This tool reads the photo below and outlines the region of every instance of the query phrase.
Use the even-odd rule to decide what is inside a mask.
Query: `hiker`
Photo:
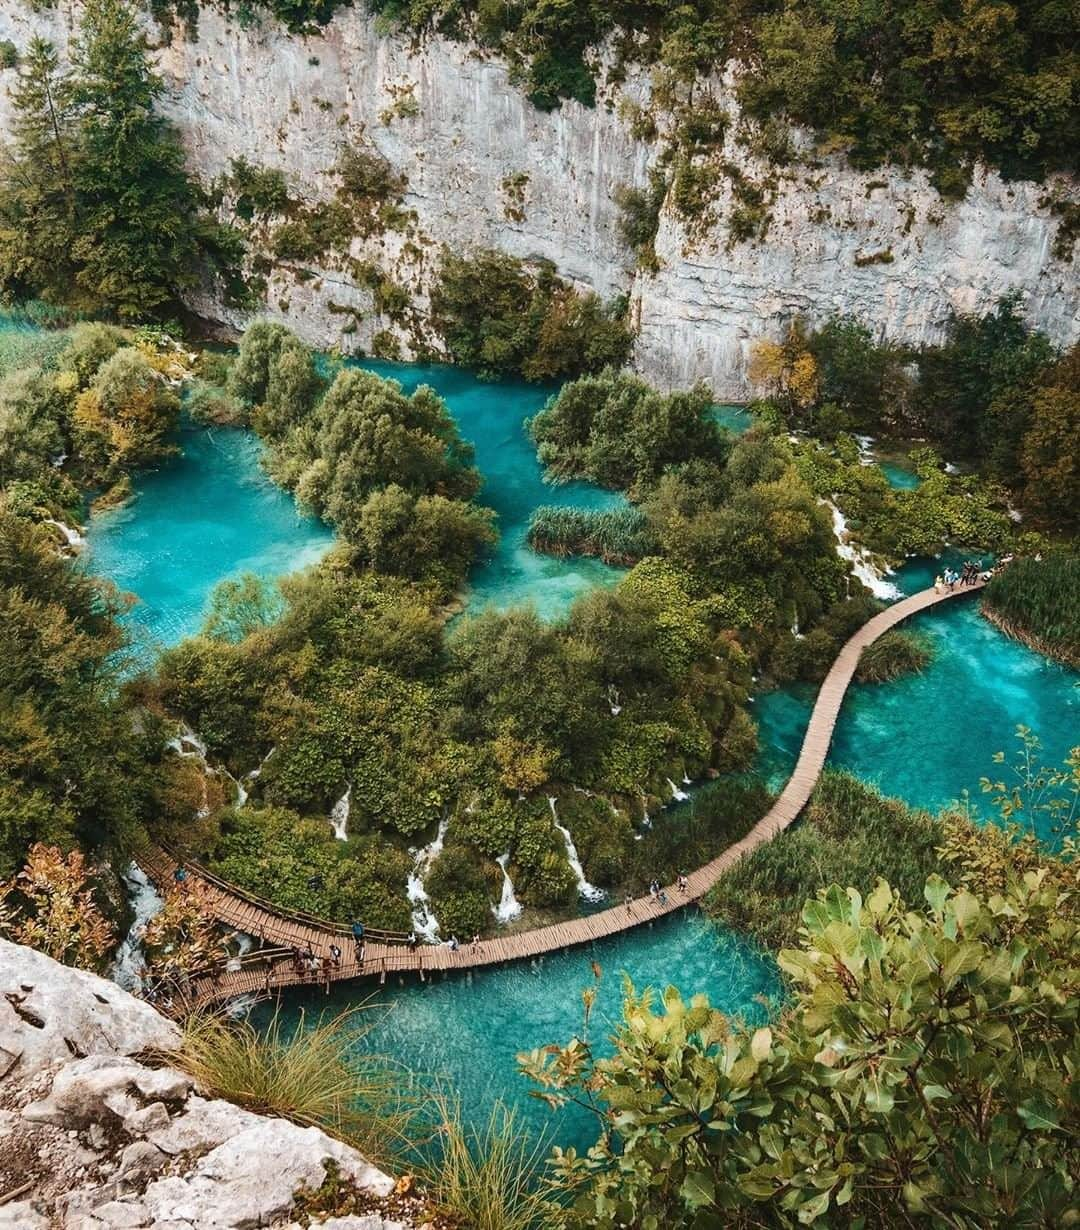
[[[340,967],[342,962],[342,951],[340,947],[335,944],[330,944],[330,952],[331,958],[335,967]]]
[[[658,902],[661,907],[666,907],[668,900],[665,890],[661,888],[658,892]]]
[[[351,928],[355,946],[356,960],[358,964],[362,964],[364,959],[365,933],[363,924],[358,920],[353,922]]]
[[[182,885],[187,880],[187,872],[183,865],[178,865],[173,872],[175,884]]]
[[[677,881],[677,886],[679,891],[684,894],[688,892],[688,879],[685,873],[680,872]]]

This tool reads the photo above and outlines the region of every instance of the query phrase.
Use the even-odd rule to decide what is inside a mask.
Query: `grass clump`
[[[821,777],[802,822],[741,860],[723,876],[704,902],[710,915],[747,934],[771,952],[797,945],[803,903],[832,883],[872,885],[879,876],[888,880],[907,901],[917,900],[927,876],[942,869],[936,848],[942,836],[934,816],[887,797],[847,772],[828,771]]]
[[[640,508],[631,507],[602,510],[590,510],[571,507],[541,506],[534,511],[528,530],[528,543],[535,550],[558,556],[576,555],[595,556],[609,564],[631,565],[655,550],[655,544],[644,513]]]
[[[906,675],[921,673],[932,659],[932,649],[929,641],[918,633],[894,630],[885,634],[863,650],[854,677],[861,682],[888,682]]]
[[[1080,557],[1073,555],[1052,555],[1045,559],[1025,558],[1016,560],[994,577],[983,593],[983,612],[1001,629],[1035,649],[1075,667],[1080,665]]]
[[[440,1118],[439,1147],[435,1159],[423,1167],[421,1176],[428,1199],[436,1209],[465,1230],[554,1230],[565,1225],[563,1209],[537,1189],[537,1177],[542,1169],[546,1148],[545,1139],[534,1140],[518,1125],[516,1113],[499,1102],[492,1107],[487,1121],[475,1127],[465,1127],[459,1106],[443,1098],[437,1100]]]
[[[361,1053],[357,1044],[369,1028],[359,1020],[366,1010],[361,1006],[308,1025],[303,1012],[294,1029],[276,1011],[262,1031],[246,1020],[237,1021],[220,1014],[196,1014],[185,1020],[180,1048],[168,1061],[193,1077],[204,1094],[225,1099],[254,1112],[282,1117],[304,1126],[315,1126],[361,1150],[371,1161],[386,1161],[408,1139],[418,1109],[410,1099],[410,1079],[386,1058]]]

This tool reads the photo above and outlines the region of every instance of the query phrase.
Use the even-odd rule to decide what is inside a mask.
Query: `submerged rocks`
[[[61,965],[28,948],[0,940],[0,1194],[14,1192],[20,1199],[0,1207],[0,1230],[34,1230],[57,1226],[74,1229],[244,1230],[258,1226],[292,1227],[297,1190],[318,1190],[330,1167],[377,1206],[394,1192],[394,1179],[371,1165],[352,1148],[314,1128],[255,1114],[223,1101],[200,1096],[190,1077],[171,1067],[154,1065],[147,1054],[163,1055],[180,1044],[180,1031],[153,1009],[106,980]],[[324,1223],[342,1230],[404,1230],[413,1225],[372,1212]]]

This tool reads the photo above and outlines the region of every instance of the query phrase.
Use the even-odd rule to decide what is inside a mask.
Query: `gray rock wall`
[[[921,174],[855,173],[833,161],[812,172],[795,171],[780,186],[764,241],[729,245],[723,220],[729,201],[721,184],[713,210],[718,224],[690,232],[666,206],[657,242],[660,270],[639,274],[618,235],[614,190],[621,184],[643,185],[659,145],[634,138],[620,115],[619,100],[648,101],[650,77],[640,70],[591,110],[571,102],[549,115],[536,111],[511,83],[505,64],[457,42],[381,35],[360,4],[339,14],[318,38],[292,38],[271,23],[244,31],[212,9],[201,12],[196,42],[177,35],[159,54],[171,91],[166,107],[184,135],[194,166],[207,177],[225,170],[233,156],[285,170],[296,193],[313,199],[329,190],[328,172],[344,139],[371,142],[409,177],[406,204],[418,214],[414,244],[395,234],[355,244],[354,255],[377,261],[411,291],[422,318],[430,269],[440,244],[494,246],[517,256],[550,258],[563,275],[602,294],[629,293],[640,332],[635,361],[643,374],[665,385],[706,379],[720,397],[744,397],[746,360],[753,338],[778,333],[797,312],[818,321],[836,312],[852,313],[896,339],[915,342],[938,337],[951,309],[986,310],[1003,294],[1019,289],[1028,318],[1062,344],[1079,337],[1076,260],[1066,265],[1050,253],[1057,223],[1040,203],[1046,189],[1032,184],[1004,184],[995,174],[979,174],[962,205],[944,205]],[[371,314],[371,295],[339,269],[324,269],[321,277],[298,286],[288,270],[272,277],[266,307],[317,346],[364,347],[387,322]],[[0,35],[22,47],[35,30],[65,45],[79,7],[70,0],[35,15],[19,0],[0,0]],[[518,212],[504,184],[519,172],[529,175]],[[343,307],[367,314],[354,331],[343,332]],[[760,174],[733,141],[723,154]],[[200,305],[208,313],[243,324],[211,303]],[[711,87],[730,106],[723,82]]]

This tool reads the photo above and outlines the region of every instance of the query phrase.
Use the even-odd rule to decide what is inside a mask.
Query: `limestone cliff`
[[[291,1215],[298,1188],[318,1189],[329,1161],[378,1207],[390,1196],[395,1181],[369,1164],[352,1149],[318,1130],[254,1114],[223,1101],[202,1097],[188,1076],[170,1067],[145,1063],[147,1052],[167,1052],[179,1042],[178,1029],[149,1006],[104,979],[59,964],[31,949],[0,940],[0,1230],[97,1230],[146,1227],[155,1230],[241,1230],[262,1225],[301,1230]],[[417,1223],[375,1212],[321,1222],[327,1230],[406,1230]]]
[[[211,8],[202,10],[194,42],[179,31],[160,48],[160,63],[171,89],[166,108],[183,133],[194,167],[207,178],[223,172],[233,157],[284,170],[296,195],[311,200],[329,192],[329,171],[344,140],[361,140],[384,154],[409,179],[404,204],[417,215],[411,231],[356,241],[352,255],[377,262],[414,296],[415,321],[408,330],[378,316],[369,291],[341,268],[276,269],[270,279],[266,307],[317,346],[367,347],[380,329],[398,333],[407,347],[421,332],[428,278],[439,244],[494,246],[515,255],[549,257],[563,275],[604,295],[627,293],[639,332],[635,364],[650,378],[668,386],[705,378],[721,398],[743,397],[749,343],[764,333],[776,334],[795,313],[820,320],[836,312],[851,313],[893,338],[913,342],[937,338],[950,310],[986,310],[1004,293],[1020,290],[1027,318],[1063,344],[1079,337],[1077,261],[1059,260],[1051,251],[1058,223],[1045,206],[1047,186],[1005,183],[994,173],[980,172],[962,204],[945,204],[920,173],[855,173],[833,158],[781,175],[770,207],[772,219],[764,239],[731,244],[724,224],[731,186],[719,180],[707,216],[689,225],[666,203],[656,243],[658,271],[640,272],[618,234],[617,187],[643,186],[660,148],[667,121],[653,108],[657,136],[637,138],[627,113],[650,104],[651,82],[646,70],[633,71],[619,87],[605,89],[593,110],[571,102],[549,115],[535,110],[510,81],[506,65],[461,43],[382,34],[360,5],[341,12],[318,37],[294,38],[269,22],[244,30]],[[0,0],[0,34],[21,48],[35,31],[64,47],[79,10],[73,0],[34,13],[22,0]],[[732,137],[721,156],[758,175],[762,171]],[[727,84],[707,85],[726,108],[733,109]],[[206,302],[199,309],[237,325],[243,321]]]

